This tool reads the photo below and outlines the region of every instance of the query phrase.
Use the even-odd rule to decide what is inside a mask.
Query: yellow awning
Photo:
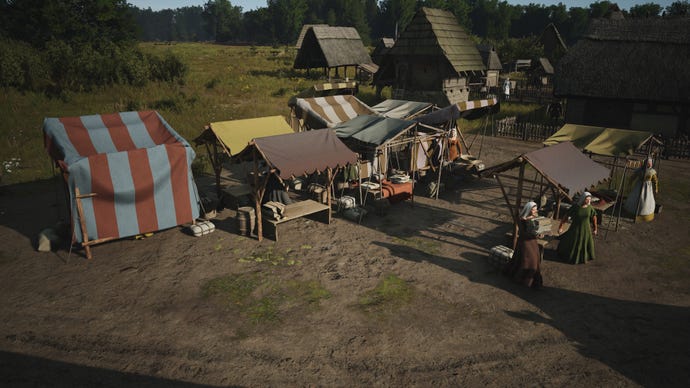
[[[294,133],[294,131],[282,116],[270,116],[258,118],[216,122],[210,124],[210,128],[218,139],[220,140],[233,156],[239,153],[249,144],[252,139],[263,137],[290,133]]]
[[[560,130],[543,142],[546,145],[552,145],[567,141],[571,142],[578,148],[595,154],[611,156],[622,156],[631,155],[651,138],[654,136],[651,132],[622,129],[570,124],[565,124]]]

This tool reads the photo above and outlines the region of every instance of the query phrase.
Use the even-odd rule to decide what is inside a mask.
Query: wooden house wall
[[[599,126],[646,131],[662,134],[667,137],[672,137],[678,134],[687,134],[690,127],[690,121],[686,112],[690,110],[690,106],[675,106],[671,104],[620,101],[615,100],[574,98],[570,97],[567,103],[565,115],[566,122],[576,124]]]

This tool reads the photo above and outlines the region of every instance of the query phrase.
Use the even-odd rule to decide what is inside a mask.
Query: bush
[[[33,90],[46,88],[50,81],[50,75],[49,68],[46,63],[41,57],[40,52],[23,42],[6,39],[0,39],[0,73],[0,86],[7,87],[12,87],[22,90]]]
[[[183,79],[188,71],[187,66],[171,53],[161,57],[146,55],[139,51],[136,46],[126,43],[100,42],[96,44],[84,43],[70,43],[59,40],[45,41],[45,49],[40,51],[24,42],[0,38],[0,86],[29,91],[47,91],[57,95],[62,95],[68,92],[90,91],[97,87],[115,84],[124,84],[143,86],[149,81],[165,81],[169,82]]]

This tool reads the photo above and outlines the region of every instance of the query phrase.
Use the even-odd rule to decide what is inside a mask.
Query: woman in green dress
[[[597,220],[596,211],[591,205],[591,194],[585,191],[578,204],[572,206],[560,222],[558,231],[561,235],[558,247],[558,253],[560,258],[574,264],[584,263],[595,258],[593,235],[597,235]],[[563,234],[563,225],[569,218],[571,219],[571,224],[567,231]]]

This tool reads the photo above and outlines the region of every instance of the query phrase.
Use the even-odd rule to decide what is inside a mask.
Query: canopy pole
[[[335,176],[332,172],[332,171],[331,167],[327,167],[327,179],[329,186],[327,189],[327,194],[328,216],[328,222],[330,225],[332,214],[331,191],[333,188],[333,180]]]
[[[263,195],[260,189],[258,183],[258,165],[256,147],[254,147],[252,151],[253,157],[254,182],[255,198],[255,208],[257,224],[257,233],[258,241],[261,242],[263,237],[262,230],[262,226],[261,203]]]
[[[520,167],[518,185],[516,199],[516,210],[514,218],[515,221],[518,221],[519,211],[522,199],[523,182],[526,162],[523,160]],[[515,250],[517,246],[519,227],[518,222],[514,222],[513,246],[513,250]]]

